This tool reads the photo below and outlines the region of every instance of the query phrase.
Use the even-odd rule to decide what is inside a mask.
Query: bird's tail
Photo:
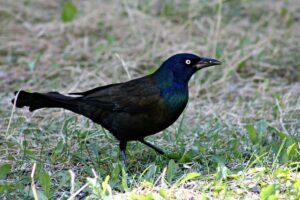
[[[57,92],[39,93],[33,92],[35,93],[30,93],[25,91],[21,91],[18,93],[16,92],[15,94],[19,94],[12,101],[13,105],[15,103],[16,107],[23,108],[21,107],[27,106],[29,107],[29,111],[33,111],[42,108],[63,108],[71,111],[76,112],[78,108],[78,102],[76,101],[76,97],[73,97],[65,96]]]

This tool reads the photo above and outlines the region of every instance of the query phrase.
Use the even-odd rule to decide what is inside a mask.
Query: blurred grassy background
[[[0,197],[6,199],[14,198],[31,199],[35,188],[40,199],[68,198],[82,187],[86,186],[76,197],[95,199],[108,197],[127,199],[177,199],[200,198],[219,199],[241,198],[258,199],[299,197],[300,188],[299,173],[300,105],[300,8],[298,0],[271,1],[247,0],[208,1],[204,0],[131,1],[127,0],[119,1],[92,0],[86,1],[0,0],[0,137]],[[200,71],[190,82],[190,102],[180,120],[161,134],[149,137],[150,141],[168,151],[168,157],[159,156],[154,152],[134,142],[129,145],[129,168],[127,173],[120,162],[117,141],[102,128],[81,117],[60,109],[44,110],[30,113],[25,109],[13,110],[10,101],[15,90],[22,89],[33,91],[60,91],[64,93],[86,90],[101,85],[124,81],[151,73],[169,56],[181,52],[188,52],[217,58],[225,63],[221,66]],[[35,162],[36,166],[34,182],[30,176]],[[70,169],[74,173],[75,179],[69,174]],[[108,174],[110,178],[105,181]]]

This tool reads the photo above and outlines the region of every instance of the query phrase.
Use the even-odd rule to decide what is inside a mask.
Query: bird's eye
[[[191,65],[191,60],[188,59],[184,62],[189,65],[190,63]]]

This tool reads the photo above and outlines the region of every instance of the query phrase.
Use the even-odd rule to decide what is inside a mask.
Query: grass
[[[57,1],[32,0],[28,1],[10,1],[0,0],[0,6],[0,104],[0,199],[83,199],[292,199],[300,199],[300,107],[299,8],[297,0],[277,1],[184,1],[133,1],[111,2],[91,0],[62,4]],[[80,116],[58,109],[41,110],[30,114],[26,109],[13,109],[10,103],[14,91],[22,88],[31,91],[43,91],[56,90],[64,93],[84,90],[101,85],[123,81],[150,73],[167,57],[178,52],[191,52],[220,59],[225,63],[221,66],[201,71],[190,81],[190,102],[184,113],[176,123],[161,133],[146,139],[167,151],[167,156],[160,156],[141,144],[133,142],[128,145],[129,168],[126,170],[119,156],[117,141],[103,128]]]

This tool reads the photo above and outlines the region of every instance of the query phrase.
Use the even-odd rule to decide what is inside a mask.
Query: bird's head
[[[193,54],[183,53],[179,54],[176,54],[167,59],[161,66],[157,72],[158,73],[167,72],[171,73],[175,81],[187,83],[191,76],[196,72],[201,69],[212,66],[217,65],[221,65],[221,62],[215,59],[205,57],[201,57]]]

